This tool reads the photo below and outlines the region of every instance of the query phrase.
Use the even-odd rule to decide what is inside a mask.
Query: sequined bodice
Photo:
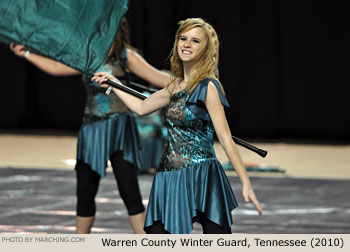
[[[168,106],[164,109],[165,125],[168,130],[167,138],[160,163],[160,170],[163,171],[179,170],[208,159],[215,158],[215,153],[213,147],[213,134],[214,130],[210,122],[200,119],[191,112],[186,105],[186,102],[189,96],[187,89],[186,89],[173,95]]]
[[[111,92],[108,96],[106,93],[106,88],[100,87],[98,83],[92,82],[88,76],[84,75],[83,80],[84,85],[87,91],[87,98],[84,112],[83,123],[84,124],[103,120],[121,113],[127,113],[128,110],[124,103],[118,98],[114,92]],[[106,72],[118,77],[122,77],[125,73],[118,63],[114,63],[113,65],[109,64],[104,65],[99,68],[97,72]]]

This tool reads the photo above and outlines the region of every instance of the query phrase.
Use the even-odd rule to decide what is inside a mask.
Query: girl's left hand
[[[242,191],[243,197],[246,203],[250,202],[253,203],[253,204],[257,210],[260,216],[262,215],[262,210],[260,205],[256,197],[252,187],[250,186],[252,185],[247,185],[249,186],[243,186]]]

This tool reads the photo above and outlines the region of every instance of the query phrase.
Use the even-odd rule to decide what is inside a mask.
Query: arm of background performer
[[[76,75],[80,74],[80,72],[72,68],[54,60],[39,55],[34,53],[30,53],[26,59],[40,69],[45,72],[52,75],[57,76],[65,76]],[[11,42],[10,47],[10,48],[17,56],[24,57],[26,50],[25,50],[23,45],[15,45]]]
[[[156,86],[161,87],[165,87],[170,81],[170,74],[167,73],[163,71],[157,69],[151,65],[136,52],[131,49],[127,48],[127,56],[128,60],[127,61],[128,67],[132,73],[136,74],[139,77]]]

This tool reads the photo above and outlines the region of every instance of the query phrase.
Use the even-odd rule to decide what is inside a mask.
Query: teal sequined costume
[[[214,83],[218,90],[222,104],[227,107],[229,106],[226,98],[222,93],[218,82],[214,79],[206,78],[200,82],[190,96],[187,89],[174,94],[164,112],[166,126],[168,130],[167,138],[159,166],[160,170],[154,178],[149,200],[145,225],[146,232],[154,224],[159,221],[163,223],[164,229],[173,234],[190,233],[192,229],[192,225],[198,212],[204,213],[208,219],[223,227],[230,227],[232,223],[231,211],[238,206],[226,175],[214,152],[213,143],[214,128],[204,104],[206,97],[208,84],[210,80]]]
[[[139,136],[138,129],[135,119],[135,115],[130,112],[122,101],[112,91],[109,95],[105,94],[106,88],[100,87],[98,83],[92,81],[84,74],[83,81],[87,91],[87,99],[83,119],[83,124],[79,132],[78,139],[77,156],[77,160],[90,165],[92,170],[99,174],[102,179],[105,175],[105,171],[107,166],[107,162],[114,151],[123,151],[123,159],[134,165],[136,167],[140,168],[142,165],[140,153],[142,144]],[[118,77],[122,77],[126,74],[122,64],[116,62],[113,64],[106,64],[99,68],[97,72],[104,71]],[[122,63],[126,61],[126,51],[125,47],[121,54]]]

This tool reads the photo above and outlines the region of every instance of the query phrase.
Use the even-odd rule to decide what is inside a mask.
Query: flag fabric
[[[128,7],[128,0],[0,0],[0,42],[7,44],[13,42],[21,44],[41,55],[51,58],[74,68],[84,73],[93,74],[104,62],[117,32],[120,22]]]

